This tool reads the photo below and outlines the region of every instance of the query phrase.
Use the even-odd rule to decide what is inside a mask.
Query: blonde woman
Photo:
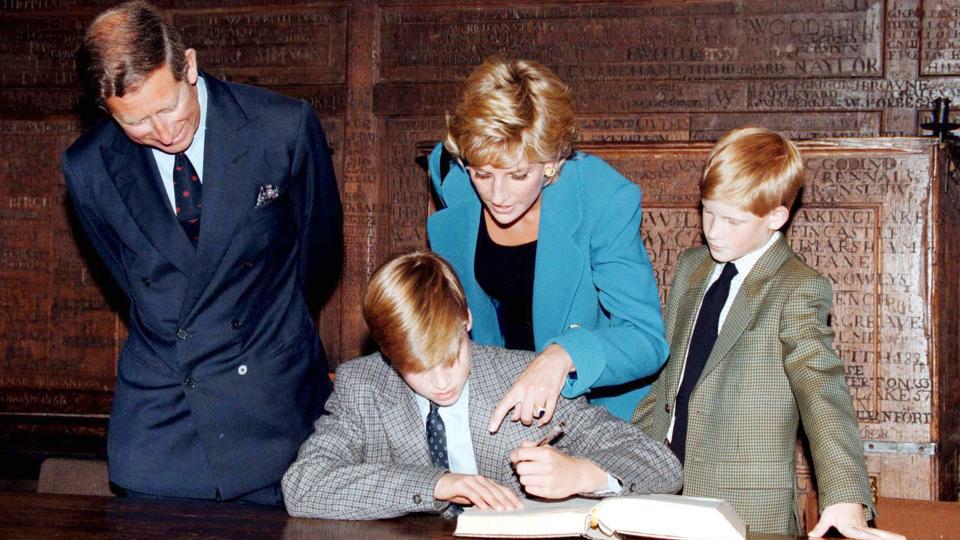
[[[431,248],[451,262],[463,284],[473,316],[472,338],[477,343],[538,351],[538,356],[501,400],[490,419],[489,430],[495,432],[512,409],[512,421],[549,423],[559,395],[570,398],[584,395],[622,419],[629,419],[638,401],[646,394],[648,380],[663,364],[668,354],[655,279],[640,236],[641,190],[600,159],[573,149],[578,133],[568,89],[548,68],[532,61],[489,58],[467,78],[457,108],[448,118],[445,138],[430,155],[430,171],[435,190],[444,208],[430,217],[428,227]]]

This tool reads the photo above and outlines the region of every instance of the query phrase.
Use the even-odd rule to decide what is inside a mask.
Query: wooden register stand
[[[806,261],[829,279],[835,292],[831,324],[836,333],[834,344],[846,366],[846,379],[852,393],[875,495],[908,499],[957,500],[958,483],[958,445],[960,438],[960,383],[958,339],[960,315],[960,148],[928,139],[902,138],[832,139],[799,142],[808,174],[800,205],[785,233],[791,245]],[[644,189],[642,235],[665,299],[680,251],[701,243],[697,184],[710,143],[629,144],[605,143],[580,147],[602,157]],[[814,508],[815,489],[802,445],[798,445],[797,487],[803,506]]]

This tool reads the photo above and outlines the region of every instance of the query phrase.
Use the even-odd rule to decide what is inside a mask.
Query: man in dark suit
[[[342,210],[324,133],[310,105],[263,90],[218,80],[198,71],[196,51],[185,48],[178,34],[150,4],[133,1],[104,12],[89,27],[78,55],[81,78],[90,94],[112,117],[94,126],[66,150],[61,163],[75,210],[92,244],[130,302],[129,336],[119,358],[108,442],[110,480],[132,495],[281,503],[279,481],[317,417],[330,390],[326,358],[306,300],[333,286],[340,268]]]

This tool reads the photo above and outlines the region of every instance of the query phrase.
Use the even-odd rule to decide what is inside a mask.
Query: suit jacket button
[[[245,365],[240,365],[238,368],[238,374],[242,376],[246,374],[248,370],[247,366]]]
[[[633,493],[637,490],[636,489],[635,483],[631,483],[628,488],[629,493]]]
[[[664,411],[668,413],[670,412],[670,408],[668,403],[667,405],[665,402],[664,407]]]
[[[181,328],[177,331],[176,335],[180,340],[184,340],[188,337],[188,333],[185,329]]]
[[[151,285],[152,283],[150,278],[148,277],[143,277],[142,280],[143,285],[148,288],[152,286]]]
[[[422,500],[421,496],[418,494],[414,494],[412,498],[413,502],[416,504],[420,504]]]
[[[242,264],[246,268],[252,268],[253,266],[253,261],[249,259],[245,259]]]
[[[232,329],[235,330],[239,330],[242,324],[240,320],[238,319],[233,319],[230,324]]]
[[[197,381],[193,378],[189,378],[189,377],[184,380],[184,386],[189,389],[194,389],[197,385]]]

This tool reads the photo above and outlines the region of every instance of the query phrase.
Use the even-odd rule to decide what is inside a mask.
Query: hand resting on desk
[[[508,488],[481,475],[446,473],[438,480],[434,490],[433,498],[463,505],[471,504],[481,509],[491,509],[499,511],[521,509],[522,505],[518,497]]]

